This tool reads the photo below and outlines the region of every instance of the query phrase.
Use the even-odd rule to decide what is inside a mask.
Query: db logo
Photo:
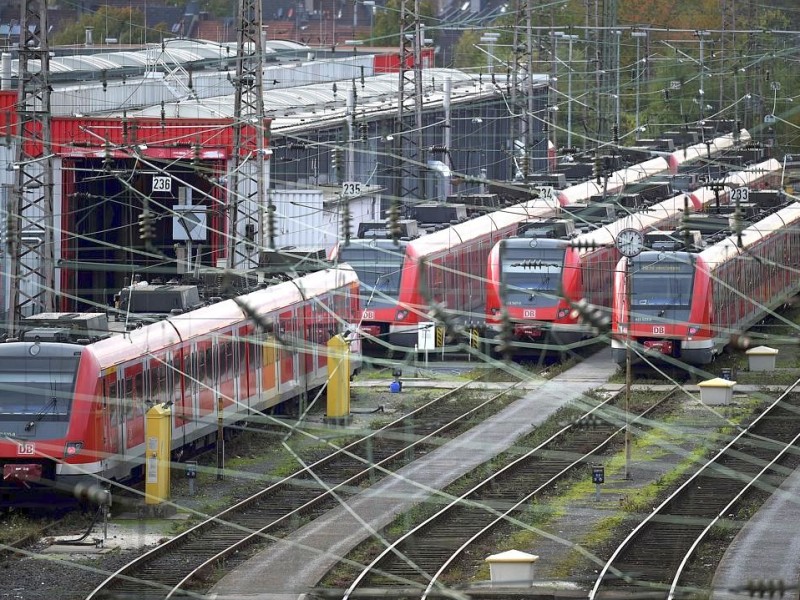
[[[31,442],[27,442],[23,443],[18,443],[18,455],[35,455],[35,444]]]
[[[375,317],[375,312],[370,310],[366,310],[364,311],[363,312],[363,317],[361,317],[365,320],[373,320]]]
[[[536,317],[536,310],[524,310],[523,313],[523,318],[528,318],[535,319]]]

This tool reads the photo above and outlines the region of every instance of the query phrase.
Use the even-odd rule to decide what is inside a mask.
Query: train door
[[[213,358],[214,354],[211,339],[204,339],[197,342],[196,353],[195,351],[197,398],[198,416],[203,417],[213,413],[215,406],[215,392]]]
[[[279,314],[279,329],[282,343],[279,350],[280,362],[280,375],[279,384],[280,388],[287,386],[296,378],[296,353],[294,343],[295,339],[294,330],[296,323],[293,311],[287,311]]]
[[[261,367],[261,389],[262,399],[265,405],[270,406],[277,403],[279,398],[277,387],[277,356],[278,354],[276,342],[274,335],[268,334],[262,334],[257,337],[260,341]]]
[[[164,383],[165,387],[164,396],[172,408],[172,439],[173,447],[177,445],[186,446],[186,430],[188,422],[183,412],[183,355],[180,349],[176,351],[169,351],[165,357],[164,373],[165,377]]]
[[[303,315],[303,327],[300,331],[304,331],[304,340],[300,346],[303,350],[303,371],[302,375],[306,378],[310,378],[313,374],[315,370],[317,342],[318,338],[317,332],[319,324],[316,320],[316,305],[312,302],[307,302],[301,306],[300,310]]]
[[[259,363],[255,359],[256,346],[254,343],[254,328],[251,323],[240,328],[238,332],[238,350],[237,354],[238,358],[239,380],[239,399],[242,404],[249,407],[251,403],[251,399],[257,394],[256,375],[256,365]]]
[[[318,338],[315,347],[315,354],[316,358],[315,363],[317,369],[326,369],[327,365],[327,344],[336,331],[332,321],[331,311],[335,314],[344,314],[336,311],[334,304],[336,298],[336,294],[330,294],[325,298],[324,305],[331,309],[327,311],[324,306],[318,310],[314,320],[318,325]]]
[[[165,363],[165,356],[163,355],[153,359],[149,363],[149,368],[147,373],[149,385],[149,394],[146,398],[146,401],[149,406],[166,403],[168,399],[167,378],[167,366]]]
[[[123,404],[125,408],[124,415],[124,449],[131,449],[144,443],[144,420],[146,396],[144,370],[142,362],[137,362],[126,366],[124,373],[124,395]]]
[[[109,369],[103,377],[103,445],[104,459],[121,454],[125,447],[121,444],[122,432],[122,414],[116,369]]]
[[[180,348],[171,355],[168,368],[169,397],[173,404],[174,423],[176,428],[188,427],[193,419],[193,387],[190,382],[192,377],[192,370],[189,358],[185,353],[184,348]]]
[[[217,376],[219,393],[223,400],[223,406],[228,407],[233,403],[236,397],[234,366],[233,356],[234,348],[233,333],[229,331],[217,338]]]

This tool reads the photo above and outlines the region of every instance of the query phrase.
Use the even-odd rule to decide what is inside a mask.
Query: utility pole
[[[533,33],[532,0],[516,0],[513,15],[517,19],[513,26],[513,48],[514,53],[511,68],[511,107],[518,124],[517,128],[522,144],[519,169],[525,179],[533,171],[547,171],[547,136],[542,136],[541,143],[545,145],[543,152],[545,159],[541,165],[537,164],[532,170],[532,150],[534,143],[534,116],[535,112],[532,81],[533,65]],[[543,108],[546,123],[550,124],[550,115],[548,114],[549,102],[548,97]],[[513,157],[516,153],[516,147],[512,138],[511,152]]]
[[[258,266],[260,249],[266,247],[273,248],[272,227],[265,225],[264,205],[267,186],[266,158],[268,153],[268,132],[264,117],[263,92],[263,76],[262,7],[261,0],[238,0],[239,23],[238,27],[233,131],[234,135],[234,157],[228,192],[228,206],[229,210],[227,266],[232,269],[250,269]],[[270,202],[266,218],[272,223],[272,207]],[[265,240],[264,228],[269,230],[269,240]]]
[[[640,40],[645,37],[647,37],[647,32],[642,30],[635,30],[630,33],[636,40],[636,69],[635,73],[636,83],[635,102],[636,100],[635,115],[635,138],[638,140],[640,136],[640,87],[642,75],[640,51]]]
[[[621,96],[620,75],[621,71],[620,66],[620,54],[622,30],[618,29],[613,31],[615,37],[616,55],[615,69],[616,73],[615,107],[615,123],[617,134],[620,130],[621,114]]]
[[[571,149],[572,147],[572,109],[573,105],[572,90],[572,56],[573,42],[578,39],[578,35],[566,35],[562,37],[568,41],[568,79],[567,102],[568,111],[567,124],[567,147]]]
[[[17,172],[13,192],[8,205],[8,232],[11,281],[6,330],[12,335],[16,333],[19,319],[25,316],[54,310],[54,274],[55,258],[50,120],[49,53],[47,37],[47,6],[44,0],[21,0],[18,81],[18,126],[14,168]],[[35,71],[30,68],[32,60],[39,62]]]
[[[704,58],[704,44],[705,38],[709,36],[710,32],[705,30],[701,30],[694,33],[699,38],[700,46],[700,67],[699,90],[700,120],[704,120],[705,106],[704,74],[705,69]]]
[[[597,67],[601,74],[598,90],[609,90],[611,86],[611,73],[619,73],[620,68],[619,55],[619,47],[620,35],[615,33],[618,27],[618,13],[617,0],[602,0],[602,19],[601,28],[597,31],[599,45],[601,46],[600,63]],[[610,94],[606,93],[599,96],[602,101],[598,104],[598,125],[597,140],[604,141],[610,139],[610,132],[611,128],[608,122],[608,117],[612,110]]]
[[[403,0],[401,6],[400,25],[401,23],[398,108],[396,122],[396,130],[393,134],[392,144],[393,148],[394,179],[392,187],[392,194],[396,203],[406,203],[411,200],[425,198],[424,171],[425,160],[423,142],[424,138],[422,114],[422,94],[423,90],[422,69],[422,47],[424,43],[424,29],[421,22],[419,0]]]

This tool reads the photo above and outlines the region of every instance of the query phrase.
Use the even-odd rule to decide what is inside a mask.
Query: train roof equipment
[[[391,232],[388,227],[388,222],[383,221],[381,222],[365,222],[359,223],[357,231],[357,238],[362,239],[389,239],[391,236]],[[421,235],[418,222],[414,219],[401,219],[397,223],[400,239],[406,241],[419,237]]]
[[[500,209],[506,204],[497,193],[489,193],[485,194],[469,194],[448,196],[446,200],[447,204],[463,204],[466,208],[468,218],[469,217]]]
[[[796,203],[790,203],[779,209],[774,211],[768,216],[753,224],[749,224],[741,230],[741,234],[730,235],[717,243],[709,246],[700,253],[700,258],[713,268],[729,260],[731,256],[746,253],[749,248],[778,231],[791,226],[796,228],[800,217],[800,206]]]
[[[129,315],[134,315],[133,325],[138,326],[144,322],[160,320],[168,316],[189,312],[203,306],[200,295],[198,286],[177,284],[152,285],[145,281],[135,283],[122,289],[119,293],[119,297],[116,316],[118,320],[128,320]]]
[[[421,229],[431,230],[435,230],[466,221],[468,219],[467,208],[465,204],[439,203],[422,203],[410,207],[410,214],[420,225]]]
[[[610,223],[617,219],[619,206],[611,202],[593,202],[591,203],[579,203],[563,206],[562,211],[570,215],[576,222],[577,227],[582,227],[586,225],[595,226],[605,223]]]
[[[673,230],[669,231],[650,231],[645,233],[644,238],[644,245],[646,249],[657,251],[679,251],[683,250],[692,251],[700,251],[705,245],[700,230],[693,229],[686,232]]]
[[[576,233],[574,220],[570,219],[554,219],[537,220],[521,223],[518,232],[518,237],[529,238],[571,239]]]
[[[109,337],[110,332],[106,313],[74,313],[46,312],[24,318],[21,323],[20,341],[76,343],[88,344]]]
[[[285,247],[280,249],[266,250],[259,252],[259,262],[258,267],[245,273],[257,276],[259,282],[265,281],[267,277],[276,278],[281,281],[292,279],[300,275],[325,269],[331,266],[327,258],[327,251],[324,247],[314,248],[301,248]],[[255,291],[252,286],[247,292]],[[228,294],[222,297],[230,297]]]

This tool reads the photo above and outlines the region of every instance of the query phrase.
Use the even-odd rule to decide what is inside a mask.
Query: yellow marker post
[[[327,419],[345,419],[350,417],[350,352],[349,345],[342,335],[337,335],[328,340],[328,358]]]
[[[145,465],[146,489],[146,505],[152,505],[160,504],[170,498],[171,419],[171,410],[160,403],[149,409],[146,414],[146,429],[145,434],[146,442]]]

